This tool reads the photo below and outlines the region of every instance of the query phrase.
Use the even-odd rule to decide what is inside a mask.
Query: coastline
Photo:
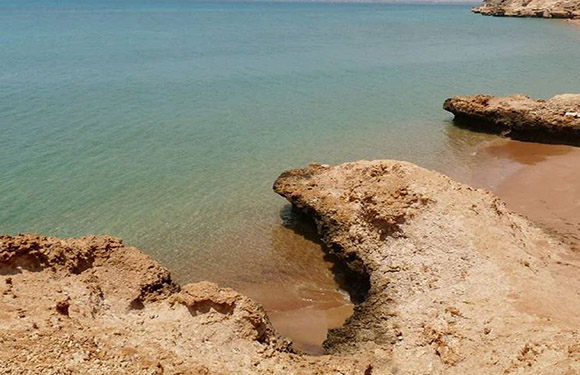
[[[317,357],[301,355],[293,350],[291,342],[278,334],[265,310],[246,296],[206,281],[181,285],[173,283],[170,272],[136,248],[124,246],[122,240],[109,237],[63,239],[34,235],[0,236],[1,298],[6,307],[1,320],[1,341],[15,343],[2,353],[0,369],[24,374],[20,358],[33,358],[34,369],[41,364],[76,372],[111,372],[141,374],[184,373],[240,373],[255,374],[287,373],[412,374],[428,368],[434,374],[487,374],[502,369],[504,373],[535,374],[554,368],[570,373],[580,370],[578,336],[580,321],[574,314],[578,307],[580,257],[564,244],[511,210],[496,196],[407,162],[379,160],[347,163],[335,166],[315,164],[283,173],[274,183],[274,190],[315,220],[319,236],[340,263],[356,275],[348,282],[358,298],[352,315],[343,326],[331,330],[323,346],[328,355]],[[554,159],[559,162],[566,173],[571,156],[580,157],[579,149],[497,140],[480,147],[481,161],[492,160],[490,172],[503,162],[519,163],[518,171],[498,183],[499,191],[505,183],[540,165],[554,170]],[[552,349],[546,355],[538,350],[543,346]],[[275,299],[282,290],[269,291]]]
[[[283,223],[262,231],[241,226],[250,248],[253,233],[266,233],[263,249],[276,249],[276,256],[258,258],[259,251],[238,254],[238,248],[225,246],[224,254],[235,254],[243,262],[216,270],[233,273],[272,258],[272,266],[254,279],[246,278],[231,289],[209,282],[179,283],[154,259],[114,237],[56,238],[36,235],[0,236],[0,341],[4,343],[0,359],[0,373],[68,372],[72,373],[191,374],[328,374],[387,375],[424,373],[456,375],[580,373],[580,254],[580,147],[519,141],[491,136],[477,145],[481,137],[450,151],[453,157],[444,175],[404,162],[385,160],[351,162],[334,166],[315,164],[282,173],[273,188],[290,203],[279,213]],[[236,181],[236,195],[243,195],[243,181]],[[580,19],[559,20],[580,28]],[[357,281],[368,286],[360,299]],[[250,95],[262,110],[268,103]],[[323,96],[316,94],[313,100],[320,106]],[[564,31],[576,40],[575,31],[569,28]],[[288,107],[301,104],[284,98]],[[232,59],[244,67],[244,61],[238,56]],[[225,202],[208,207],[231,207]],[[218,174],[205,164],[208,175]],[[299,209],[306,219],[294,216]],[[319,138],[319,144],[335,143]],[[160,154],[159,161],[172,160]],[[253,112],[245,105],[243,114]],[[250,86],[243,81],[243,93]],[[242,168],[232,175],[244,175]]]
[[[574,250],[580,250],[580,173],[576,173],[574,167],[580,164],[580,148],[571,146],[517,141],[509,139],[498,138],[491,141],[486,141],[476,146],[474,151],[464,156],[470,165],[471,175],[459,177],[453,173],[448,173],[451,177],[475,187],[487,189],[502,199],[515,212],[526,217],[546,230],[549,234],[562,240]],[[342,299],[339,293],[332,293],[328,285],[326,289],[315,290],[316,285],[307,280],[296,280],[297,286],[293,286],[286,282],[282,282],[278,285],[265,284],[240,286],[239,291],[261,302],[267,310],[273,324],[282,335],[292,337],[296,348],[312,355],[324,355],[322,345],[328,331],[341,326],[353,313],[353,305],[345,295]],[[299,236],[296,247],[303,250],[322,245],[313,240],[317,235],[310,233],[306,236]],[[280,298],[280,293],[285,294],[285,298]],[[316,300],[308,298],[316,295]]]

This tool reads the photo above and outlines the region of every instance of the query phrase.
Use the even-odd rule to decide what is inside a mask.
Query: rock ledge
[[[561,94],[547,100],[535,100],[523,95],[516,95],[505,97],[497,97],[490,95],[465,96],[449,98],[444,103],[443,108],[454,114],[456,124],[475,130],[500,134],[519,140],[576,145],[580,144],[580,94]]]
[[[343,357],[331,358],[327,357],[313,358],[294,354],[289,340],[281,337],[275,332],[264,310],[252,300],[228,288],[220,288],[209,281],[179,286],[172,281],[169,271],[135,248],[124,246],[121,240],[103,235],[74,239],[63,239],[26,234],[0,237],[0,373],[5,374],[214,374],[251,374],[298,373],[307,367],[312,374],[340,373],[363,374],[368,365],[357,359]]]
[[[488,192],[474,189],[443,176],[408,163],[392,161],[361,161],[332,167],[316,164],[281,174],[273,188],[296,207],[313,217],[323,240],[335,254],[354,270],[367,276],[370,286],[366,300],[356,306],[354,314],[343,327],[331,331],[325,345],[331,353],[371,353],[373,372],[380,374],[555,374],[580,373],[580,320],[570,304],[580,307],[580,260],[577,255],[523,218],[509,211],[503,202]]]

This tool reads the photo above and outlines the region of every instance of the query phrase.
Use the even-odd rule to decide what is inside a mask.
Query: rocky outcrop
[[[281,174],[273,188],[316,221],[321,237],[340,260],[354,272],[362,297],[346,325],[331,331],[325,345],[330,355],[311,357],[294,353],[290,342],[276,333],[263,309],[247,297],[206,281],[180,286],[173,282],[169,272],[138,250],[110,237],[63,239],[33,235],[0,236],[0,373],[13,374],[382,374],[580,374],[580,263],[579,256],[520,216],[510,212],[500,200],[488,192],[476,190],[438,174],[408,163],[389,161],[349,163],[334,167],[315,165]]]
[[[331,357],[310,358],[294,354],[289,341],[277,335],[263,309],[248,298],[233,291],[208,282],[189,284],[182,287],[172,282],[170,273],[136,248],[124,246],[119,239],[108,237],[88,237],[77,239],[62,239],[32,235],[0,236],[0,374],[252,374],[297,373],[308,367],[310,373],[323,374],[340,372],[363,374],[369,364],[347,357]]]
[[[491,16],[531,17],[552,18],[563,18],[572,19],[576,18],[580,19],[580,0],[484,0],[482,6],[472,9],[473,12]]]
[[[456,124],[475,130],[500,134],[514,139],[550,143],[558,143],[574,145],[580,144],[580,94],[561,94],[547,100],[535,100],[523,95],[516,95],[505,97],[498,97],[487,95],[466,96],[449,98],[444,103],[443,108],[454,114]]]
[[[580,319],[576,312],[580,305],[580,262],[578,255],[547,235],[527,220],[509,211],[503,202],[488,192],[474,189],[443,176],[408,163],[391,161],[363,161],[331,167],[317,164],[281,174],[273,188],[294,205],[314,218],[322,238],[334,253],[360,275],[368,278],[370,286],[366,299],[356,306],[354,314],[343,327],[331,331],[325,345],[331,353],[372,353],[373,374],[567,374],[580,373]]]

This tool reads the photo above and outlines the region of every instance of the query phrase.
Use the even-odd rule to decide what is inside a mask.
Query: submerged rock
[[[580,1],[576,0],[484,0],[482,6],[472,9],[473,12],[491,16],[529,17],[554,18],[565,18],[569,19],[580,18]]]
[[[547,100],[535,100],[523,95],[516,95],[505,97],[498,97],[487,95],[466,96],[449,98],[444,103],[443,108],[455,115],[456,124],[472,129],[504,135],[514,139],[550,143],[558,143],[576,145],[580,144],[580,94],[561,94]]]
[[[314,218],[322,238],[337,256],[370,282],[367,299],[356,306],[354,314],[343,327],[331,331],[325,345],[330,353],[373,353],[373,371],[379,374],[549,374],[580,373],[580,318],[576,312],[580,305],[580,258],[575,253],[525,219],[509,211],[504,203],[490,193],[458,183],[438,173],[429,171],[408,163],[392,161],[361,161],[328,168],[316,164],[281,174],[273,188],[294,205]]]

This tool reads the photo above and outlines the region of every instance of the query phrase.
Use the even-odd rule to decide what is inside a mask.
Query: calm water
[[[308,294],[333,280],[314,244],[280,223],[292,225],[294,219],[270,188],[279,172],[315,161],[334,163],[359,159],[393,158],[408,160],[459,175],[468,169],[461,156],[484,137],[449,127],[450,116],[440,109],[444,98],[454,95],[487,92],[496,94],[523,93],[543,97],[562,92],[577,92],[580,87],[580,29],[557,21],[487,18],[469,13],[470,5],[416,5],[261,3],[209,3],[167,0],[114,0],[60,1],[0,0],[0,230],[5,233],[34,232],[62,236],[112,233],[141,248],[172,269],[178,281],[210,280],[248,290],[257,285],[288,284],[288,280],[310,280],[290,284]]]

